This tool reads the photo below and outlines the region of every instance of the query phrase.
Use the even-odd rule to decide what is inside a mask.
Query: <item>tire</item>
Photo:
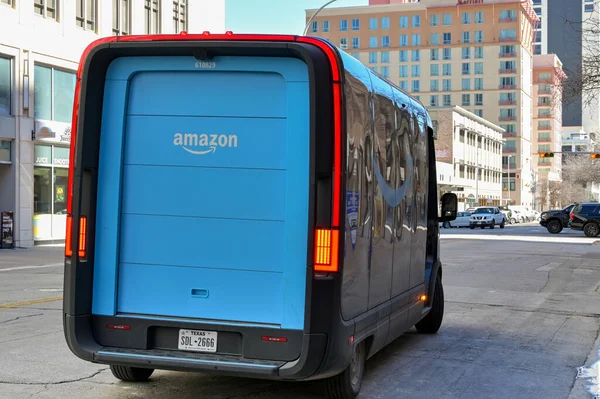
[[[476,228],[475,227],[471,225],[468,227],[472,230]]]
[[[351,361],[346,370],[340,374],[327,379],[325,382],[327,393],[329,399],[353,399],[357,397],[361,387],[364,374],[366,357],[366,346],[364,341],[355,346]]]
[[[562,222],[558,220],[554,219],[552,220],[551,220],[547,223],[546,227],[549,233],[554,234],[559,234],[563,229]]]
[[[600,233],[600,224],[593,222],[588,222],[588,223],[584,225],[583,230],[586,236],[589,237],[597,237]]]
[[[495,229],[495,220],[493,220],[490,226],[490,229]]]
[[[504,217],[500,225],[500,228],[503,229],[505,228],[506,220]]]
[[[436,278],[432,306],[430,312],[418,323],[415,326],[418,332],[424,334],[433,334],[437,333],[441,326],[443,320],[444,310],[444,294],[442,282],[439,275]]]
[[[113,375],[118,379],[125,382],[146,382],[154,372],[154,369],[141,368],[131,367],[116,365],[111,365],[110,369]]]
[[[517,224],[517,220],[515,218],[511,218],[511,224]]]

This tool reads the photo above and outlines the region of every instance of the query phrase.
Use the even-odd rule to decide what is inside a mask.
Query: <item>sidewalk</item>
[[[64,246],[37,246],[32,248],[22,249],[0,249],[0,270],[10,268],[17,267],[38,266],[56,264],[60,264],[64,262]]]

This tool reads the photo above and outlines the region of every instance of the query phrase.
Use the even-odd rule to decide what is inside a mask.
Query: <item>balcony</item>
[[[537,130],[540,131],[551,131],[552,129],[552,127],[550,126],[538,126]]]
[[[504,147],[503,149],[503,153],[516,153],[516,148],[508,148]]]
[[[503,133],[503,137],[516,137],[516,132],[508,132],[508,131]]]
[[[536,118],[537,119],[542,119],[551,118],[553,117],[551,113],[545,113],[541,114],[538,114]]]
[[[538,94],[552,94],[552,90],[550,89],[540,89],[542,88],[538,89]]]
[[[552,139],[550,138],[538,138],[538,143],[547,143],[552,142]]]
[[[498,55],[502,58],[510,58],[518,56],[516,52],[502,52]]]
[[[515,69],[501,68],[500,70],[499,68],[499,73],[502,74],[512,74],[517,73],[516,67]]]
[[[512,90],[516,89],[516,85],[514,84],[512,85],[499,85],[499,89],[502,90]]]
[[[504,18],[499,18],[499,22],[504,23],[518,22],[516,17],[506,17]]]
[[[548,101],[538,101],[537,106],[540,107],[551,107],[551,103]]]
[[[516,100],[508,99],[504,100],[500,99],[502,100],[499,100],[499,105],[516,105]]]
[[[541,84],[553,84],[554,82],[555,81],[551,78],[539,78],[534,80],[534,83]]]
[[[500,116],[499,119],[501,121],[514,121],[516,120],[516,116],[514,115],[507,115],[503,116]]]
[[[503,37],[505,38],[500,38],[500,42],[513,42],[517,40],[516,37]]]

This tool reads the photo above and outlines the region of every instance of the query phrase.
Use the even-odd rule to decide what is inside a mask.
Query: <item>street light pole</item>
[[[476,201],[478,206],[482,206],[481,205],[479,201],[479,174],[480,170],[479,163],[479,148],[480,150],[479,141],[477,137],[476,138],[476,188]],[[483,140],[482,138],[482,142],[483,144]]]
[[[315,17],[319,14],[321,10],[328,6],[328,5],[333,3],[338,0],[330,0],[330,1],[324,4],[317,12],[313,14],[307,23],[304,30],[303,35],[305,36],[307,33],[311,23]]]

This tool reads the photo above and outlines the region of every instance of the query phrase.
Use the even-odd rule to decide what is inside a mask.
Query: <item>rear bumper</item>
[[[71,351],[80,358],[94,363],[166,370],[179,371],[214,372],[220,375],[278,380],[289,380],[298,381],[319,378],[318,371],[324,360],[327,347],[327,336],[323,334],[303,334],[300,357],[291,361],[278,361],[247,358],[235,355],[194,353],[175,350],[153,349],[136,349],[102,345],[97,342],[93,333],[93,323],[91,315],[81,316],[72,316],[64,314],[64,328],[66,340]],[[124,345],[129,344],[123,340]]]

